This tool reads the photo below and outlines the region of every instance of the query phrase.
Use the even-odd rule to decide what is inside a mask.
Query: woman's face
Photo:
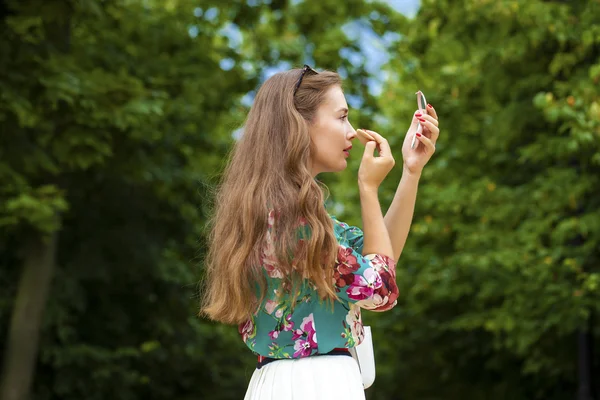
[[[351,141],[356,137],[356,132],[348,120],[348,107],[341,87],[337,86],[333,86],[326,92],[325,100],[318,109],[312,123],[309,128],[309,134],[316,150],[312,157],[310,166],[313,177],[322,172],[338,172],[344,170],[347,165],[346,158],[349,156],[352,145]]]

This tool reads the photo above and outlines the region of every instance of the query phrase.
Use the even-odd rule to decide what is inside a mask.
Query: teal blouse
[[[335,235],[339,245],[334,270],[335,288],[339,298],[332,308],[330,303],[321,301],[313,285],[305,280],[293,308],[291,296],[282,295],[279,299],[276,291],[283,276],[277,268],[274,253],[272,230],[275,212],[271,211],[269,215],[268,231],[262,253],[261,261],[267,277],[267,294],[261,304],[258,312],[245,322],[239,325],[239,331],[245,344],[256,354],[273,358],[301,358],[320,353],[326,353],[335,348],[350,348],[362,343],[364,332],[361,317],[361,308],[377,311],[387,311],[397,304],[398,290],[395,279],[395,261],[382,254],[372,254],[362,255],[363,241],[363,233],[359,228],[347,225],[331,215]]]

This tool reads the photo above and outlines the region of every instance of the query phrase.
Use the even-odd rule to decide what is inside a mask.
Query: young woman
[[[426,114],[415,113],[403,145],[403,175],[392,204],[384,218],[378,199],[378,187],[395,163],[388,142],[376,132],[370,131],[358,173],[363,229],[349,226],[326,213],[324,192],[316,178],[319,173],[344,171],[357,133],[348,120],[348,110],[339,75],[330,71],[317,72],[307,66],[274,75],[262,85],[247,118],[243,135],[234,148],[217,195],[215,212],[211,220],[205,286],[201,314],[220,322],[238,325],[243,341],[258,357],[258,364],[249,384],[245,399],[365,399],[359,367],[348,351],[363,340],[361,309],[384,312],[395,306],[398,293],[395,277],[396,262],[402,251],[410,228],[420,174],[433,153],[439,133],[436,113],[429,104]],[[418,145],[412,150],[410,143],[419,122],[424,126],[423,134],[418,136]]]

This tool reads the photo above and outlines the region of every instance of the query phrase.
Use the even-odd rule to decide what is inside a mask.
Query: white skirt
[[[308,399],[315,400],[366,400],[360,372],[357,362],[351,356],[337,355],[323,355],[290,360],[281,360],[272,362],[259,369],[255,369],[249,384],[244,400],[304,400]]]

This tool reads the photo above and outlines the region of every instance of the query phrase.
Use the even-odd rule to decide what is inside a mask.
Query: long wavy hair
[[[259,90],[245,122],[242,137],[233,147],[221,182],[216,192],[214,211],[208,223],[208,249],[205,260],[205,273],[200,315],[228,324],[241,324],[257,311],[266,294],[266,281],[260,259],[267,234],[269,213],[272,209],[276,217],[272,228],[277,266],[283,277],[282,284],[296,294],[299,282],[307,278],[314,284],[321,299],[335,301],[337,297],[333,283],[333,267],[337,254],[337,244],[332,223],[324,206],[327,188],[313,178],[310,169],[310,161],[315,149],[309,135],[309,127],[330,88],[337,85],[341,87],[341,79],[337,73],[326,71],[315,74],[306,74],[295,95],[294,89],[301,72],[298,68],[285,72],[277,73],[266,81]],[[305,222],[310,234],[300,243],[298,236],[299,221]]]

